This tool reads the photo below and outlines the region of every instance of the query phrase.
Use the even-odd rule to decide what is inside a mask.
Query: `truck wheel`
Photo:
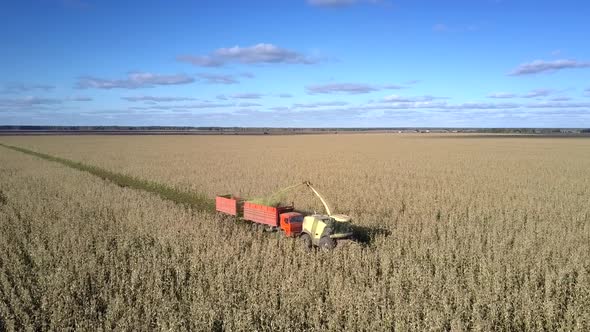
[[[310,235],[306,233],[304,233],[301,235],[301,239],[304,245],[304,247],[306,250],[310,250],[312,246],[312,241]]]
[[[336,241],[327,236],[325,236],[320,239],[319,244],[320,249],[324,251],[328,251],[334,249],[336,245]]]

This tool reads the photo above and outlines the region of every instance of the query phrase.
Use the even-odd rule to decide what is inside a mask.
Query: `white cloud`
[[[407,101],[402,101],[386,103],[367,104],[358,107],[365,110],[385,110],[389,109],[400,110],[420,109],[443,110],[481,110],[504,109],[512,109],[521,107],[521,105],[514,103],[476,103],[472,102],[466,103],[452,104],[445,102],[437,102],[430,100],[412,100],[408,97]]]
[[[45,98],[41,97],[27,96],[28,97],[9,99],[0,99],[0,106],[5,107],[24,107],[38,105],[44,105],[59,104],[63,102],[63,100],[54,98]]]
[[[209,84],[236,84],[240,82],[239,79],[240,77],[247,78],[253,78],[255,74],[249,73],[243,73],[235,75],[231,74],[220,74],[204,73],[200,73],[196,75]]]
[[[304,103],[299,103],[293,104],[293,108],[315,108],[333,106],[345,106],[349,104],[348,102],[340,101],[329,101],[327,102]]]
[[[127,78],[121,79],[105,79],[87,76],[80,77],[77,83],[77,88],[84,89],[92,88],[103,89],[112,89],[119,88],[126,89],[149,88],[159,85],[173,85],[188,84],[194,82],[194,78],[191,77],[184,74],[166,75],[162,75],[145,72],[132,72],[128,74]]]
[[[269,110],[281,112],[290,110],[290,108],[288,107],[282,106],[278,106],[276,107],[270,107],[268,108]]]
[[[25,111],[37,109],[38,110],[56,110],[58,107],[63,109],[64,108],[63,104],[67,102],[76,102],[89,101],[92,99],[88,97],[53,98],[30,96],[15,98],[0,98],[0,111],[4,112],[17,111]]]
[[[432,101],[438,99],[445,99],[447,98],[430,96],[429,95],[413,97],[404,97],[396,95],[390,95],[383,98],[383,101],[388,102],[425,102]]]
[[[69,101],[76,101],[80,102],[85,101],[92,101],[93,99],[93,98],[85,96],[74,96],[76,97],[71,97],[66,100]]]
[[[346,82],[342,83],[333,83],[323,84],[309,85],[305,87],[307,94],[349,94],[351,95],[356,94],[362,94],[388,89],[395,90],[404,88],[403,86],[391,84],[381,85],[377,85],[361,83],[353,83]]]
[[[385,85],[381,87],[384,89],[390,89],[392,90],[405,89],[406,87],[400,85],[392,84],[388,84],[390,85]]]
[[[590,103],[577,102],[573,103],[563,102],[546,102],[524,103],[498,103],[472,102],[453,104],[445,102],[423,101],[408,101],[406,102],[399,102],[361,105],[356,108],[366,109],[364,110],[395,109],[421,109],[444,110],[496,110],[519,109],[559,108],[565,109],[580,108],[590,108]]]
[[[188,55],[179,56],[177,59],[182,62],[187,62],[197,66],[210,67],[219,67],[229,63],[254,64],[275,64],[279,63],[292,64],[313,64],[319,62],[319,60],[305,55],[298,52],[279,47],[272,44],[260,43],[249,47],[244,47],[236,46],[228,48],[220,48],[207,55],[192,56]]]
[[[527,75],[540,73],[547,72],[554,72],[560,70],[566,69],[581,68],[585,68],[590,67],[590,62],[581,62],[576,60],[562,59],[560,60],[548,61],[540,60],[536,60],[529,63],[524,63],[520,65],[509,74],[513,76]]]
[[[518,97],[518,95],[513,93],[501,92],[495,92],[497,93],[492,93],[487,96],[490,98],[501,99],[505,99]]]
[[[523,94],[519,94],[506,92],[500,92],[492,93],[487,96],[489,98],[501,99],[520,98],[531,98],[546,97],[554,93],[555,90],[543,88],[538,88],[540,89],[535,89]]]
[[[237,93],[239,94],[235,94],[231,95],[232,98],[241,99],[259,99],[263,97],[264,96],[263,94],[255,93]]]
[[[263,105],[256,103],[244,102],[246,103],[239,103],[235,106],[242,107],[258,107]]]
[[[552,101],[569,101],[572,99],[569,97],[565,97],[561,96],[563,97],[555,97],[548,100]]]
[[[121,98],[128,101],[137,102],[145,101],[158,102],[164,102],[181,101],[185,101],[196,100],[195,98],[183,97],[174,97],[152,96],[126,96],[128,97],[123,97]]]
[[[226,74],[217,74],[201,73],[197,75],[203,79],[204,79],[206,83],[211,84],[235,84],[239,82],[236,78],[235,76]]]
[[[528,98],[545,97],[550,95],[553,91],[554,90],[548,89],[535,89],[526,94],[525,94],[521,97],[526,98]]]
[[[526,107],[531,108],[590,108],[590,103],[588,102],[542,102],[538,103],[533,103],[525,105]]]
[[[51,85],[41,84],[36,84],[14,83],[10,83],[5,85],[1,90],[0,88],[0,93],[7,94],[15,94],[28,92],[35,91],[41,91],[48,92],[55,89],[55,86]]]
[[[235,106],[233,104],[205,103],[196,103],[194,104],[168,105],[159,105],[143,106],[139,106],[129,107],[129,109],[134,110],[163,110],[186,109],[201,109],[222,108]]]

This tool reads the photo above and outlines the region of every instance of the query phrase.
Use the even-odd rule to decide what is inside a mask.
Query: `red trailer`
[[[275,207],[258,204],[250,202],[244,202],[244,219],[252,221],[257,223],[262,224],[268,225],[274,227],[279,227],[279,218],[280,214],[294,211],[294,206],[287,206]]]
[[[244,200],[238,197],[236,197],[230,194],[225,195],[220,195],[216,196],[216,210],[233,216],[242,216],[243,214]]]

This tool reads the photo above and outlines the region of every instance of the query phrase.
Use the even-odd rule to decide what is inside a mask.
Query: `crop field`
[[[590,331],[590,138],[509,138],[394,134],[291,136],[102,136],[0,137],[0,330],[84,330],[345,331],[415,330],[420,331],[538,331]],[[286,238],[277,233],[256,233],[244,224],[216,214],[208,203],[217,194],[230,193],[256,199],[305,180],[311,181],[336,212],[351,215],[359,242],[338,246],[332,252],[306,251],[298,239]],[[308,191],[301,189],[283,198],[304,211],[324,212],[321,203]],[[198,204],[182,204],[194,197]]]

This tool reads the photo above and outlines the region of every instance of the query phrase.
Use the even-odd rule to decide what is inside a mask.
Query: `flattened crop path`
[[[66,166],[77,170],[84,171],[120,186],[141,190],[151,193],[156,194],[162,198],[202,211],[214,211],[214,200],[198,193],[180,191],[172,187],[162,184],[111,171],[100,167],[89,165],[83,163],[38,152],[15,146],[8,145],[0,143],[2,147],[34,156],[46,160],[59,163]]]

